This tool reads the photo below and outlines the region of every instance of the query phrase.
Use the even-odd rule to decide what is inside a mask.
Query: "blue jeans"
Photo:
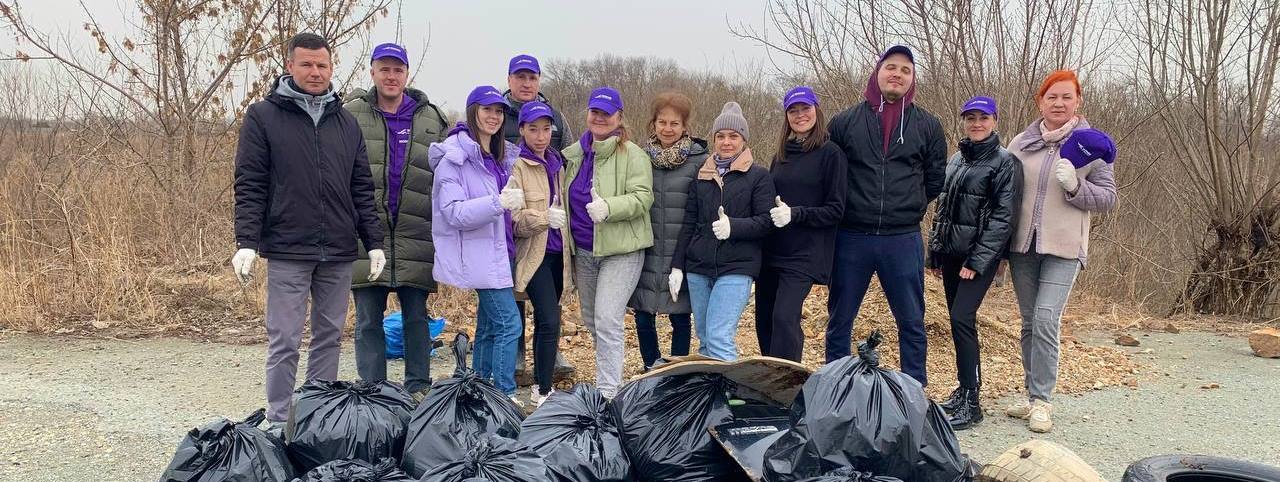
[[[828,306],[829,317],[826,332],[826,362],[830,362],[850,355],[853,324],[870,283],[873,273],[879,280],[897,325],[902,371],[927,386],[926,368],[927,342],[924,324],[924,268],[923,239],[919,231],[896,235],[875,235],[851,232],[842,229],[838,231]]]
[[[509,395],[513,395],[517,387],[514,376],[515,368],[516,341],[519,337],[520,323],[512,288],[501,289],[482,289],[476,290],[478,297],[476,333],[472,362],[475,370],[481,378],[493,380],[494,385],[500,390]]]
[[[690,272],[687,277],[696,333],[700,342],[698,353],[704,356],[729,361],[737,359],[736,336],[739,319],[749,299],[752,278],[745,275],[725,275],[715,278]]]

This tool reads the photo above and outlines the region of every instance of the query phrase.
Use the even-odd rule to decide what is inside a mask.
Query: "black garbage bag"
[[[904,482],[900,479],[890,477],[876,476],[866,472],[859,472],[848,467],[839,469],[821,476],[804,479],[800,482]]]
[[[792,406],[792,429],[780,437],[765,453],[765,479],[770,482],[791,482],[813,477],[843,468],[906,480],[926,482],[948,482],[968,480],[972,477],[967,459],[958,452],[958,444],[944,417],[940,420],[945,429],[937,427],[930,412],[938,410],[926,396],[918,382],[906,374],[881,368],[876,350],[883,338],[875,331],[858,349],[858,356],[841,358],[822,367],[807,380]]]
[[[295,474],[282,440],[257,428],[265,420],[265,409],[259,409],[240,422],[221,419],[191,430],[180,443],[170,463],[160,478],[160,482],[290,482]]]
[[[460,457],[428,470],[420,480],[424,482],[461,482],[479,479],[491,482],[543,482],[552,479],[541,456],[516,441],[496,435],[490,435],[479,439]]]
[[[373,463],[385,458],[394,458],[402,452],[407,424],[415,405],[413,397],[399,385],[392,382],[334,381],[313,380],[305,384],[295,392],[286,432],[287,445],[294,462],[305,472],[330,461],[355,459]]]
[[[730,482],[751,480],[742,469],[711,435],[708,430],[735,418],[728,402],[734,396],[737,384],[721,374],[695,373],[641,379],[628,383],[612,401],[622,430],[622,440],[625,451],[630,460],[634,476],[640,481],[699,482]]]
[[[605,397],[595,388],[587,384],[577,384],[569,392],[554,392],[534,413],[524,420],[518,440],[543,457],[555,480],[563,482],[623,482],[631,480],[630,465],[623,450],[617,420]]]
[[[397,460],[393,458],[384,458],[376,464],[357,459],[332,461],[317,467],[293,482],[416,482],[416,479],[410,477],[399,469]]]
[[[453,350],[457,365],[453,376],[435,382],[426,398],[420,403],[408,425],[408,435],[402,455],[402,466],[411,476],[420,477],[429,470],[444,463],[456,460],[478,441],[494,434],[514,440],[519,434],[523,413],[506,395],[466,366],[466,357],[470,347],[468,338],[460,333],[455,339]]]

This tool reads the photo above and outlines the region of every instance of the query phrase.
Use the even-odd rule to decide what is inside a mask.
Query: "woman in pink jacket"
[[[435,247],[433,275],[436,281],[465,289],[475,289],[478,299],[473,367],[481,377],[493,380],[495,385],[514,400],[516,385],[514,377],[516,342],[519,335],[520,325],[514,298],[511,262],[514,252],[511,228],[510,211],[524,206],[523,191],[507,186],[513,164],[519,153],[518,148],[499,135],[507,103],[496,87],[480,86],[473,90],[467,99],[466,120],[452,129],[445,140],[429,147],[429,162],[435,174],[432,192],[432,235]]]

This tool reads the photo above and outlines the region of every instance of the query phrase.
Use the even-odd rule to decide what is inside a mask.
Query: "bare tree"
[[[1169,110],[1157,120],[1171,146],[1173,160],[1188,180],[1181,187],[1189,193],[1193,218],[1206,220],[1204,237],[1197,247],[1197,261],[1175,308],[1211,313],[1260,314],[1276,309],[1273,292],[1280,289],[1280,164],[1274,134],[1268,140],[1267,129],[1274,131],[1278,121],[1275,106],[1277,73],[1280,69],[1280,0],[1205,0],[1174,2],[1142,1],[1135,7],[1140,26],[1134,36],[1139,52],[1135,80],[1153,100]]]
[[[356,0],[334,0],[319,2],[304,0],[140,0],[136,14],[139,39],[105,32],[89,7],[82,3],[83,28],[96,47],[97,56],[82,59],[57,38],[33,26],[23,15],[17,3],[0,2],[3,27],[19,40],[21,48],[35,51],[38,58],[51,60],[69,70],[75,77],[100,86],[109,97],[133,110],[144,121],[137,126],[149,135],[130,142],[153,142],[151,146],[133,146],[137,152],[163,152],[161,163],[152,170],[158,183],[170,181],[172,176],[190,176],[221,142],[209,134],[211,125],[224,134],[231,125],[227,120],[256,96],[249,95],[237,106],[228,99],[238,89],[260,93],[283,64],[283,44],[292,34],[302,30],[316,31],[338,47],[370,29],[377,17],[387,15],[388,0],[369,3]],[[235,74],[240,73],[254,79],[246,85],[236,85]],[[34,57],[20,49],[13,57],[26,60]]]

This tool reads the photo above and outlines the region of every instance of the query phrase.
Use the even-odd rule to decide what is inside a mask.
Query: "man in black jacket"
[[[361,132],[354,117],[343,108],[330,83],[332,65],[329,44],[316,34],[301,33],[289,40],[286,61],[287,74],[278,79],[265,100],[252,104],[246,111],[237,146],[235,177],[235,232],[238,251],[231,262],[238,278],[246,283],[256,256],[268,258],[266,324],[269,343],[266,366],[267,419],[277,431],[285,420],[296,379],[299,346],[305,323],[307,302],[310,295],[312,334],[306,380],[337,378],[341,334],[345,322],[353,262],[358,255],[357,236],[369,252],[372,279],[376,279],[384,267],[383,232],[375,211],[374,189]]]
[[[511,143],[519,144],[522,138],[519,129],[519,112],[526,102],[540,101],[552,108],[551,142],[549,148],[559,152],[575,140],[569,133],[560,112],[551,106],[551,102],[540,92],[540,64],[536,58],[527,54],[521,54],[510,59],[508,67],[508,90],[503,94],[508,103],[502,131],[504,138]],[[526,371],[524,323],[527,305],[521,299],[517,304],[521,321],[521,329],[517,347],[516,363],[518,376],[522,376]],[[576,369],[566,361],[561,354],[557,354],[555,373],[556,380],[571,375]]]
[[[944,133],[936,117],[912,103],[915,92],[915,65],[912,52],[905,46],[893,46],[881,56],[866,88],[864,101],[835,116],[829,127],[832,141],[844,151],[848,161],[846,208],[837,238],[828,310],[829,318],[826,334],[826,358],[828,362],[850,354],[852,326],[873,274],[878,277],[897,323],[902,371],[926,385],[926,337],[924,329],[924,257],[920,223],[928,205],[941,193],[945,178],[946,147]]]

